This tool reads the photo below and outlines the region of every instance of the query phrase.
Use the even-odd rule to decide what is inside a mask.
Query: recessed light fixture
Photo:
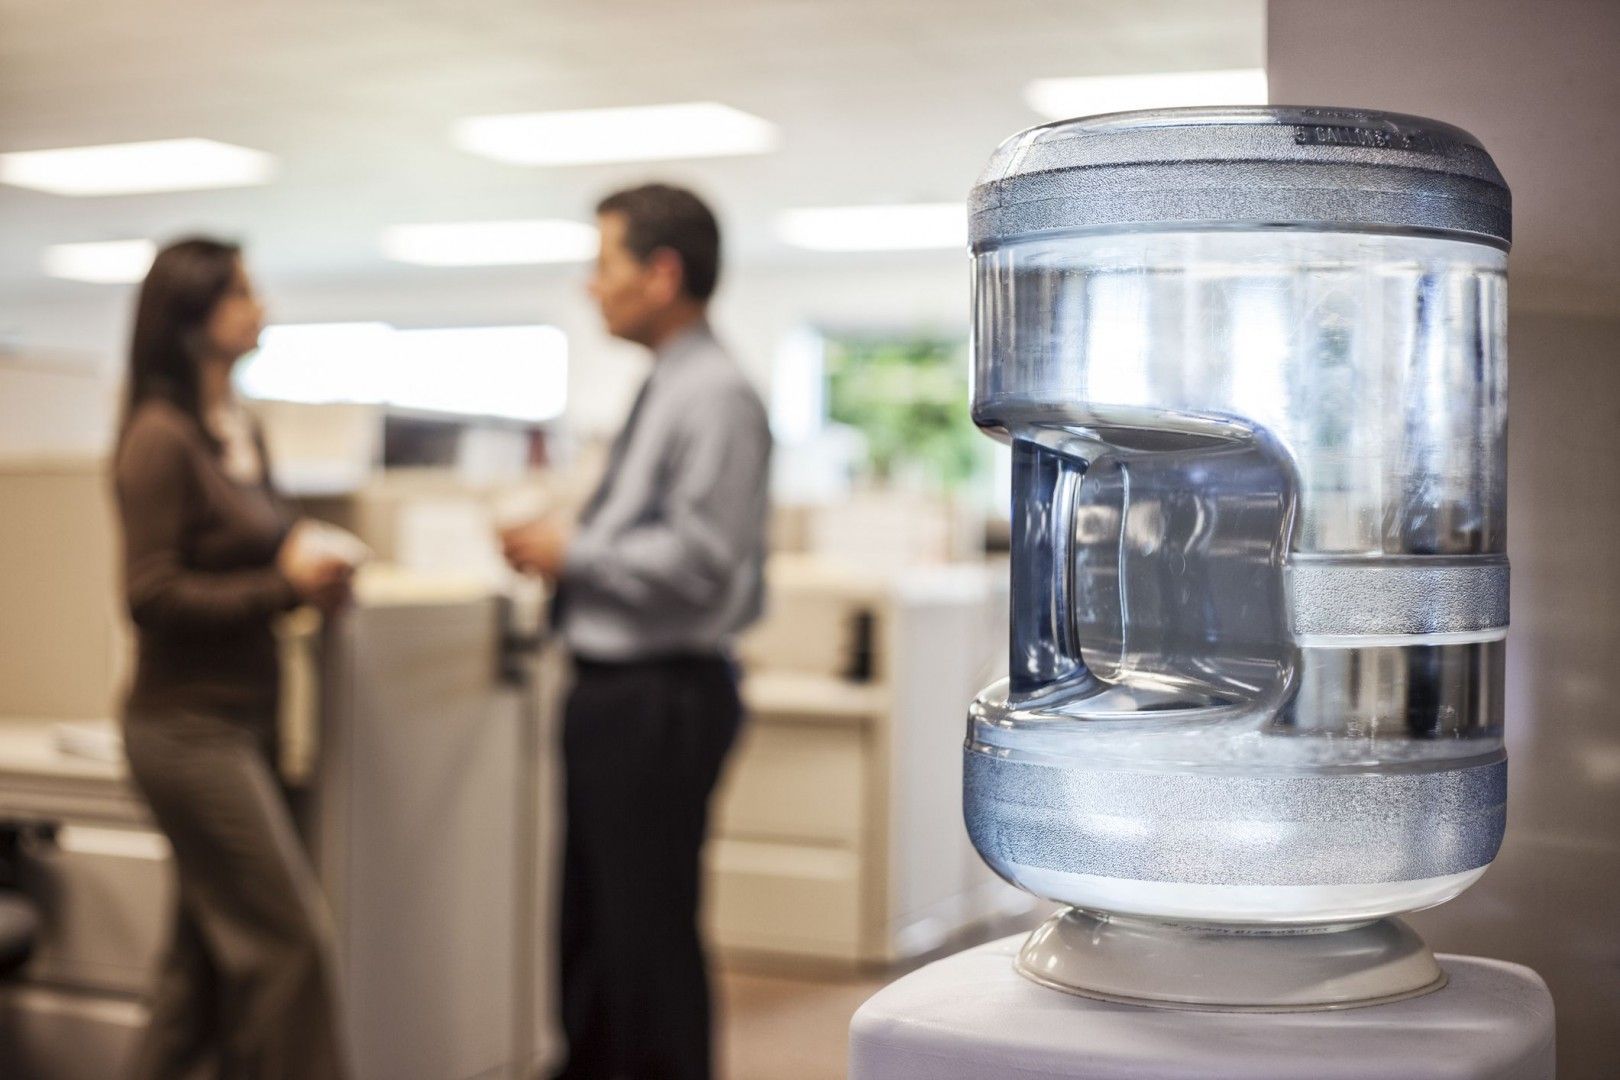
[[[4,153],[0,155],[0,183],[68,196],[98,196],[193,190],[254,185],[268,182],[275,173],[275,159],[268,153],[200,138],[179,139]]]
[[[156,245],[148,239],[58,244],[43,249],[42,268],[50,277],[102,284],[124,284],[139,281],[145,276],[156,253]]]
[[[1024,90],[1025,101],[1035,112],[1054,120],[1132,110],[1188,106],[1266,104],[1268,83],[1262,69],[1221,70],[1032,80]]]
[[[634,107],[608,108],[470,117],[458,121],[451,132],[455,144],[468,152],[506,163],[534,166],[647,161],[746,155],[771,151],[779,142],[776,126],[752,114],[713,101]]]
[[[790,245],[811,250],[839,252],[891,251],[966,248],[967,243],[967,217],[965,207],[959,203],[938,203],[789,209],[778,216],[776,227],[779,237]]]
[[[528,220],[395,225],[384,230],[381,243],[384,253],[393,260],[427,266],[479,266],[563,263],[589,261],[595,257],[599,243],[595,227],[569,220]]]

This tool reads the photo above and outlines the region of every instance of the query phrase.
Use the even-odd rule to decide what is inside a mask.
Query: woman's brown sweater
[[[128,606],[137,636],[137,668],[128,699],[130,709],[273,710],[281,681],[272,618],[298,603],[294,589],[274,564],[292,520],[272,486],[266,460],[259,483],[242,484],[226,475],[218,455],[193,419],[168,401],[149,400],[138,407],[125,428],[114,462],[115,489],[123,533],[123,567]]]

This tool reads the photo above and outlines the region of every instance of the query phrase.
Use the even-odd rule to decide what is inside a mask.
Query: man
[[[565,1078],[707,1078],[711,1071],[709,988],[696,920],[708,799],[742,716],[727,644],[761,610],[769,436],[765,410],[756,392],[710,330],[705,313],[719,274],[719,232],[713,213],[692,193],[661,184],[615,193],[597,206],[602,246],[590,288],[611,334],[650,348],[656,360],[610,453],[605,475],[571,532],[546,521],[519,527],[502,536],[508,561],[556,583],[553,621],[574,654],[575,680],[565,708],[563,743],[567,817],[560,944],[562,1024],[569,1044]]]

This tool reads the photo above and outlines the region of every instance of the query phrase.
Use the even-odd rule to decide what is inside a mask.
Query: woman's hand
[[[310,604],[327,615],[342,609],[351,599],[354,568],[350,562],[319,550],[321,545],[313,541],[314,528],[309,522],[299,521],[288,534],[277,555],[277,568],[292,586],[301,601]]]
[[[354,568],[343,561],[327,557],[318,565],[312,590],[306,598],[308,603],[327,615],[332,615],[348,606],[352,599]]]

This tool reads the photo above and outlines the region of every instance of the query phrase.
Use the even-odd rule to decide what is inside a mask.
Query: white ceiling
[[[44,279],[37,268],[45,244],[215,230],[247,239],[260,274],[285,282],[382,283],[425,271],[386,263],[376,251],[379,229],[400,222],[559,216],[587,219],[595,197],[617,185],[654,176],[695,184],[720,206],[734,256],[756,265],[829,259],[783,248],[769,231],[773,212],[790,206],[960,199],[998,140],[1039,120],[1022,102],[1022,86],[1035,77],[1261,66],[1264,0],[979,0],[471,0],[455,4],[404,0],[76,0],[72,3],[0,0],[0,151],[201,135],[272,152],[281,159],[281,176],[273,186],[186,194],[73,199],[0,186],[0,306],[62,303],[101,287]],[[454,149],[446,135],[453,120],[468,114],[716,99],[773,120],[782,128],[783,148],[766,156],[649,165],[527,169],[485,161]]]

